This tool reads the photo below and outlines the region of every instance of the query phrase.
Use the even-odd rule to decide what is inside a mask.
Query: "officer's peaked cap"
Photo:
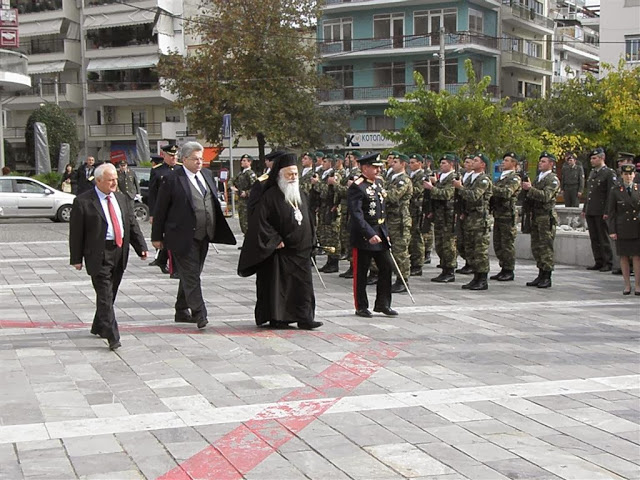
[[[383,166],[383,162],[380,159],[380,155],[377,153],[370,153],[372,154],[367,154],[361,157],[359,161],[361,165],[366,165],[379,166],[379,167]]]

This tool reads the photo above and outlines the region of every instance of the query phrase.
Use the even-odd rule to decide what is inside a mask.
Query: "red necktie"
[[[113,226],[114,234],[114,241],[118,247],[122,247],[123,242],[122,233],[115,210],[111,201],[110,196],[106,197],[110,219]]]

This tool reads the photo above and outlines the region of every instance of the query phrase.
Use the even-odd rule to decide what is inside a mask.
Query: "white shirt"
[[[305,176],[308,172],[312,170],[312,167],[307,167],[303,168],[302,175],[300,176]]]
[[[419,170],[411,171],[410,174],[410,178],[413,178],[418,172],[422,172],[424,170],[422,169],[417,169]]]
[[[196,174],[192,172],[186,168],[184,168],[184,170],[189,180],[196,188],[198,192],[202,193],[201,189],[196,181],[196,176],[204,188],[208,190],[206,182],[201,172],[199,170]]]
[[[473,175],[473,172],[465,172],[463,176],[463,183],[467,182],[466,181],[469,177],[469,176]]]
[[[122,214],[121,210],[117,201],[113,193],[107,195],[101,191],[96,187],[94,187],[97,194],[106,219],[108,224],[107,229],[105,240],[115,240],[115,235],[114,230],[109,211],[107,201],[107,196],[109,196],[111,204],[112,204],[119,224],[121,233],[124,240],[124,234]]]
[[[395,180],[398,176],[402,174],[404,172],[398,172],[400,173],[396,173],[392,174],[391,179],[391,180]]]
[[[245,173],[246,171],[251,170],[251,167],[248,167],[244,168],[241,172],[241,173]]]
[[[544,178],[549,174],[552,173],[552,170],[547,170],[549,171],[541,172],[538,176],[537,180],[538,182],[540,181]]]
[[[471,182],[473,183],[480,174],[480,172],[476,173],[477,172],[472,172],[471,175]]]
[[[506,176],[513,172],[513,170],[506,170],[502,172],[500,178],[501,179],[505,178]]]
[[[447,177],[453,173],[454,173],[453,170],[445,173],[441,173],[439,179],[440,182],[442,183]]]
[[[329,176],[333,171],[333,168],[330,168],[326,170],[322,173],[322,178],[323,180]]]

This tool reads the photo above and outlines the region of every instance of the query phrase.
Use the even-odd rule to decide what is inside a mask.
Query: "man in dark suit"
[[[360,162],[363,174],[355,180],[347,190],[348,211],[350,216],[350,242],[353,248],[354,292],[356,311],[356,315],[367,318],[373,317],[368,308],[368,301],[366,292],[367,278],[367,273],[372,259],[374,258],[379,270],[375,303],[373,311],[396,317],[399,313],[391,308],[391,279],[393,267],[393,261],[391,257],[389,235],[386,223],[385,192],[381,181],[378,177],[382,164],[377,153],[361,157]]]
[[[202,170],[204,148],[198,142],[187,142],[182,147],[180,153],[184,168],[178,169],[172,173],[163,177],[155,204],[151,238],[153,246],[160,249],[165,247],[169,249],[178,268],[178,275],[180,280],[175,307],[175,322],[197,323],[198,328],[203,328],[208,324],[207,311],[202,293],[200,277],[208,251],[209,243],[237,244],[235,238],[223,214],[218,198],[215,183],[209,170]]]
[[[85,161],[76,171],[76,180],[77,196],[93,188],[95,184],[95,158],[91,156],[88,156]]]
[[[118,173],[112,164],[104,164],[96,168],[95,175],[96,187],[75,198],[71,215],[69,235],[70,262],[77,270],[81,270],[84,259],[87,272],[91,277],[96,296],[96,309],[91,332],[108,340],[110,350],[121,347],[119,333],[114,311],[114,304],[120,282],[127,264],[130,244],[142,260],[147,258],[147,246],[134,214],[132,204],[128,198],[117,190]]]

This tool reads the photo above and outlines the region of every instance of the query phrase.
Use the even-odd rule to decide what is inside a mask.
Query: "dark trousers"
[[[601,215],[587,215],[586,218],[594,260],[596,265],[601,266],[612,266],[612,251],[610,241],[608,235],[608,230],[606,222]]]
[[[157,263],[161,266],[166,266],[168,261],[169,256],[168,251],[165,247],[159,251],[156,259]]]
[[[186,254],[178,254],[172,251],[172,258],[178,268],[179,283],[177,297],[175,305],[176,311],[190,309],[195,319],[207,318],[207,313],[205,303],[203,298],[200,277],[209,248],[209,241],[206,236],[203,240],[193,240],[192,246]]]
[[[579,194],[579,185],[566,185],[564,189],[564,193],[563,195],[564,199],[564,203],[566,207],[578,207],[579,205],[578,192]]]
[[[376,289],[375,308],[386,308],[391,306],[391,290],[393,263],[388,249],[380,251],[372,251],[354,248],[353,251],[353,264],[354,276],[353,280],[355,307],[357,309],[365,309],[369,307],[368,299],[366,291],[367,281],[367,275],[372,259],[375,260],[378,270],[378,279]]]
[[[91,332],[108,339],[110,343],[114,343],[120,339],[117,322],[115,317],[114,304],[122,277],[124,272],[122,248],[118,248],[112,241],[107,241],[105,247],[103,263],[98,273],[91,277],[94,290],[96,294],[96,313],[95,313]]]

